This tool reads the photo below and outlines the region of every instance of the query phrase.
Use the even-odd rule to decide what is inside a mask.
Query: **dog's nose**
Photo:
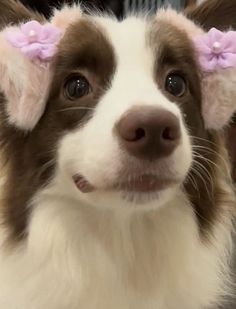
[[[153,160],[168,156],[173,152],[180,142],[180,137],[181,135],[179,119],[172,113],[163,109],[143,107],[144,108],[136,108],[131,110],[125,115],[121,119],[117,124],[117,129],[118,135],[123,146],[130,154],[140,159]]]

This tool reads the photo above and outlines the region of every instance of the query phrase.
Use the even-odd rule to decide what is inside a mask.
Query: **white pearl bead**
[[[30,30],[28,35],[29,35],[30,38],[35,38],[36,36],[36,32],[34,30]]]
[[[219,53],[221,50],[221,43],[216,41],[213,45],[213,51],[217,53]]]

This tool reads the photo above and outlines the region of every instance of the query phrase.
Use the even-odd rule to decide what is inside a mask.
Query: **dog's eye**
[[[173,74],[168,75],[166,79],[165,86],[166,91],[167,91],[171,94],[177,97],[179,97],[183,96],[186,90],[186,84],[185,79],[180,75],[175,73],[171,73]]]
[[[87,95],[88,95],[91,90],[91,87],[88,81],[84,76],[80,75],[76,75],[67,80],[64,87],[64,93],[67,98],[71,100],[75,100]]]

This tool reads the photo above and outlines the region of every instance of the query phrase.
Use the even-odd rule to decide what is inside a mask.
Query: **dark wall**
[[[38,11],[48,17],[50,16],[53,7],[60,7],[63,3],[67,3],[69,4],[75,2],[75,0],[39,0],[21,0],[22,3]],[[106,10],[104,9],[112,10],[117,16],[121,16],[122,14],[123,8],[123,4],[122,6],[123,1],[119,0],[80,0],[80,4],[90,7],[95,7],[100,9],[101,10]]]

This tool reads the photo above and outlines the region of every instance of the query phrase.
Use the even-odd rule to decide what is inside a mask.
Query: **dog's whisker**
[[[217,147],[217,144],[214,142],[207,139],[201,137],[195,136],[190,135],[189,137],[192,139],[193,139],[205,142],[208,144],[210,144]]]
[[[186,178],[185,182],[190,182],[197,191],[198,193],[198,188],[199,190],[197,183],[195,179],[191,174],[192,173],[188,173]]]
[[[193,150],[203,150],[210,154],[214,155],[219,158],[222,163],[224,163],[225,167],[228,167],[228,164],[225,158],[215,150],[212,149],[205,146],[199,145],[194,145],[192,146]]]
[[[214,189],[214,182],[212,176],[206,168],[199,162],[195,161],[194,164],[195,164],[195,168],[198,169],[198,170],[206,181],[208,180],[208,182],[211,188],[211,192],[213,195]],[[211,194],[210,196],[212,196]],[[207,187],[208,189],[208,186]]]
[[[37,177],[40,178],[47,170],[48,169],[54,166],[56,162],[55,158],[52,159],[48,161],[44,164],[43,164],[38,172]]]
[[[199,178],[203,184],[204,185],[204,189],[205,188],[209,198],[213,197],[212,196],[212,194],[210,194],[206,180],[204,176],[204,174],[202,170],[200,170],[199,166],[194,165],[196,166],[192,168],[192,173],[196,174]]]
[[[220,170],[221,169],[219,165],[216,164],[216,163],[209,159],[203,156],[198,153],[193,151],[194,158],[197,158],[207,162],[207,164],[215,167],[215,168]]]

